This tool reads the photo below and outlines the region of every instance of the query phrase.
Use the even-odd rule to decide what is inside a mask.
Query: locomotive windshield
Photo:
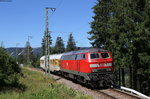
[[[90,56],[91,59],[95,59],[99,58],[99,54],[97,53],[94,53],[90,54]]]
[[[102,58],[109,58],[109,57],[108,53],[101,53]]]

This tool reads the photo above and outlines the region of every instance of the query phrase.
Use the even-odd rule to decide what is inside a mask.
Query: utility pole
[[[28,36],[27,47],[27,63],[29,66],[30,62],[30,53],[29,48],[30,44],[29,39],[32,39],[32,36]]]
[[[50,35],[48,27],[48,10],[51,9],[52,13],[53,12],[57,9],[55,8],[48,8],[47,6],[46,11],[46,28],[44,36],[45,42],[45,69],[46,67],[45,73],[49,72],[48,73],[50,76],[50,68],[49,59],[50,55],[49,57],[50,51],[50,46],[49,48],[50,44],[50,41],[49,43],[50,39]]]
[[[16,62],[18,65],[18,56],[17,53],[18,55],[18,50],[17,45],[18,47],[19,43],[16,43]]]

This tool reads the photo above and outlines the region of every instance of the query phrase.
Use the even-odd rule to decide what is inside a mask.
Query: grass
[[[13,89],[5,91],[1,91],[0,94],[0,99],[91,99],[91,97],[90,96],[86,96],[70,88],[69,88],[62,84],[56,82],[49,77],[39,72],[27,70],[28,69],[23,69],[23,71],[24,77],[20,78],[20,84],[25,87],[23,87],[20,89],[24,88],[23,90],[17,89]]]

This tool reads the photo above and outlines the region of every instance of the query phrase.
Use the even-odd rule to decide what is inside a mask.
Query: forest
[[[97,0],[97,2],[93,8],[92,8],[94,13],[93,20],[90,24],[91,25],[91,29],[92,30],[87,33],[90,34],[89,40],[90,40],[93,47],[102,48],[108,50],[112,53],[114,61],[115,72],[116,80],[115,80],[117,84],[135,89],[147,95],[150,95],[150,42],[150,0]]]

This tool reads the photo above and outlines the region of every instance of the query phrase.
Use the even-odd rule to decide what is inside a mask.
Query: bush
[[[15,60],[7,54],[5,50],[2,48],[0,48],[0,88],[6,87],[7,86],[11,86],[13,87],[17,85],[18,83],[18,79],[21,73],[21,68],[17,65]]]

